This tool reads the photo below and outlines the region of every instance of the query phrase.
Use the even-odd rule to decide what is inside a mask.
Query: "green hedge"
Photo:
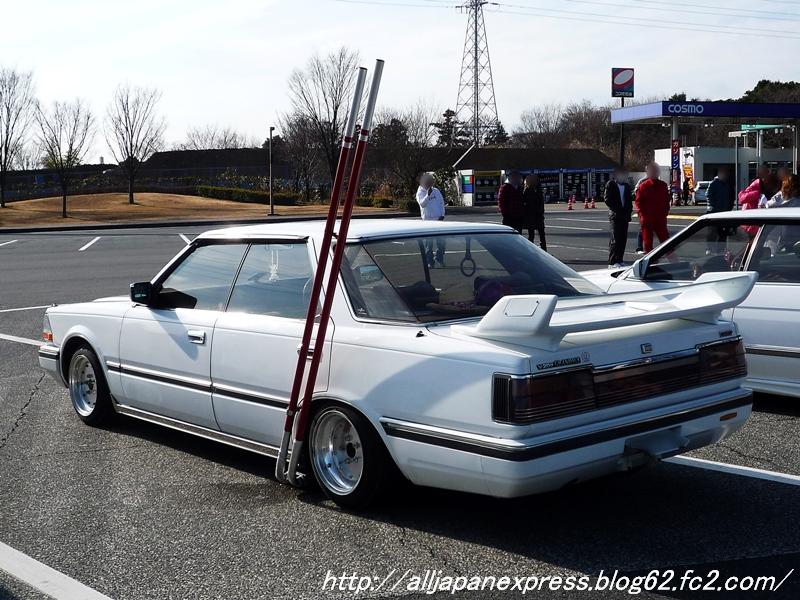
[[[233,188],[214,186],[197,186],[196,190],[196,194],[203,197],[240,202],[269,204],[269,192],[261,190],[257,190],[240,188]],[[300,195],[288,192],[273,192],[273,203],[276,205],[297,205]]]
[[[378,208],[389,208],[393,206],[393,200],[389,198],[375,198],[372,203],[373,207]]]

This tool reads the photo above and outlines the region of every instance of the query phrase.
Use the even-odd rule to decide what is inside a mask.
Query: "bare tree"
[[[37,169],[41,167],[43,163],[42,153],[40,148],[36,142],[32,142],[25,144],[20,144],[14,155],[12,169],[25,171]]]
[[[187,150],[228,149],[251,148],[257,148],[260,144],[252,137],[228,127],[221,128],[216,125],[207,125],[203,127],[191,128],[187,132],[185,141],[176,145],[176,149]]]
[[[540,148],[545,147],[557,147],[563,144],[564,121],[563,116],[563,107],[559,104],[543,104],[522,112],[520,119],[520,125],[514,132],[514,138],[520,143],[528,147]]]
[[[166,127],[166,121],[156,113],[161,94],[158,90],[144,87],[132,87],[126,84],[118,87],[107,110],[105,129],[106,140],[113,156],[127,177],[128,183],[128,199],[130,204],[134,204],[134,188],[135,180],[142,165],[151,155],[163,146],[163,134]]]
[[[331,181],[334,177],[339,155],[339,146],[347,115],[348,105],[354,87],[359,56],[356,52],[343,47],[327,56],[314,55],[309,61],[304,70],[295,70],[291,75],[288,82],[290,100],[294,111],[308,120],[312,127],[316,144],[322,153]]]
[[[320,165],[320,153],[315,143],[315,130],[309,119],[301,114],[293,113],[294,114],[280,116],[279,122],[284,151],[290,165],[294,182],[295,191],[303,191],[306,202],[310,199],[310,192],[314,177]]]
[[[84,101],[77,99],[72,102],[54,102],[50,110],[37,106],[36,119],[39,131],[38,140],[44,156],[45,165],[55,170],[62,192],[62,217],[67,218],[67,195],[72,176],[73,169],[81,163],[92,142],[94,131],[94,119],[89,107]]]
[[[32,72],[18,72],[12,69],[0,68],[0,208],[5,208],[5,200],[7,173],[12,169],[15,163],[15,157],[24,145],[26,136],[34,114],[35,102]]]
[[[427,166],[428,150],[436,144],[437,128],[432,123],[439,111],[420,101],[415,105],[402,109],[384,109],[378,112],[371,136],[371,145],[375,147],[375,152],[398,185],[398,193],[408,196],[412,194],[416,188],[417,177]]]

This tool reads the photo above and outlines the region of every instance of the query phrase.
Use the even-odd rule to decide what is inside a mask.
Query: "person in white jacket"
[[[445,207],[443,195],[439,189],[433,186],[434,180],[432,174],[425,173],[420,176],[420,183],[416,195],[416,199],[420,207],[422,221],[442,221],[445,216]],[[428,266],[432,268],[438,264],[444,267],[445,245],[445,240],[443,236],[436,236],[436,239],[425,239],[425,249]],[[434,255],[434,243],[436,247],[435,258]]]
[[[433,186],[434,180],[432,175],[428,173],[424,173],[420,178],[420,184],[416,194],[416,198],[421,210],[421,216],[423,220],[443,220],[445,215],[445,208],[444,199],[439,189]]]

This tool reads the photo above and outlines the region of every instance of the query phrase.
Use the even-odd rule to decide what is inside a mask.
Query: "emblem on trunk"
[[[650,343],[643,343],[645,344],[641,344],[640,349],[642,354],[647,354],[652,353],[653,349],[652,344]]]

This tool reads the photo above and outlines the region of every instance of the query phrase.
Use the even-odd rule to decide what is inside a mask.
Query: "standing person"
[[[542,250],[547,251],[545,232],[545,202],[538,176],[534,174],[529,174],[525,179],[524,183],[523,198],[523,204],[525,219],[525,224],[528,230],[528,235],[531,242],[535,241],[535,232],[538,232],[540,240],[540,246]]]
[[[603,199],[609,210],[610,233],[609,250],[609,267],[620,267],[623,263],[629,225],[633,208],[633,202],[631,188],[627,180],[628,175],[624,167],[618,167],[614,172],[612,179],[607,183],[604,190]]]
[[[718,169],[717,174],[709,185],[707,192],[707,212],[712,213],[729,211],[733,209],[733,204],[731,192],[728,180],[728,170],[724,167]],[[719,244],[724,244],[727,239],[727,228],[723,227],[708,227],[707,238],[708,244],[706,254],[719,253]]]
[[[498,207],[502,217],[502,223],[513,228],[521,234],[524,223],[524,207],[521,187],[522,179],[521,174],[517,171],[510,171],[506,182],[500,187],[497,198]]]
[[[416,195],[416,199],[420,207],[422,221],[443,221],[445,216],[445,205],[443,196],[438,188],[434,187],[434,179],[430,173],[425,173],[420,176],[420,183]],[[443,236],[436,236],[435,240],[436,252],[434,258],[434,239],[426,238],[424,243],[427,263],[432,269],[437,263],[444,267],[445,241]]]
[[[728,169],[723,167],[718,169],[717,174],[709,185],[707,192],[707,212],[712,213],[729,211],[733,209],[733,204],[731,200],[731,196],[728,179]]]
[[[639,216],[643,239],[643,249],[645,253],[650,252],[653,248],[654,234],[662,243],[670,237],[667,226],[667,219],[670,209],[670,195],[668,185],[659,178],[660,168],[657,163],[651,162],[646,167],[647,178],[638,186],[635,202]]]
[[[643,238],[641,224],[641,219],[639,219],[639,226],[637,236],[636,255],[644,255],[643,244]],[[634,198],[635,198],[639,188],[639,186],[648,178],[644,177],[638,180],[633,189],[632,193]],[[632,183],[632,179],[630,177],[628,181]],[[637,210],[637,219],[639,216]]]
[[[741,210],[751,210],[759,208],[762,197],[766,195],[764,181],[762,178],[758,177],[751,182],[749,186],[740,192],[738,196],[739,204]],[[754,225],[745,225],[741,227],[748,235],[752,240],[758,232],[760,226]]]
[[[781,204],[783,201],[783,197],[782,188],[787,178],[791,176],[791,173],[786,166],[778,168],[776,172],[777,179],[780,189],[767,200],[766,196],[763,197],[759,203],[759,208],[770,207],[774,207]]]
[[[691,191],[690,188],[689,178],[685,176],[682,189],[683,197],[683,204],[688,207],[689,201]]]

